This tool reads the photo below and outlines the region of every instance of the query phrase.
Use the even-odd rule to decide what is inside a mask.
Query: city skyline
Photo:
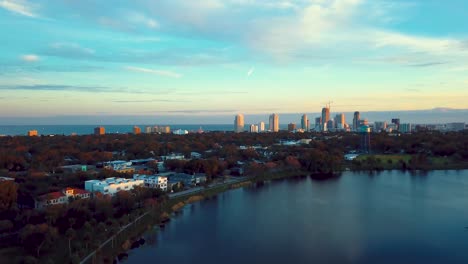
[[[395,0],[390,1],[350,0],[318,1],[256,1],[214,0],[198,2],[182,1],[121,1],[117,4],[92,1],[46,1],[9,0],[0,2],[0,33],[8,38],[0,44],[0,91],[0,118],[33,117],[47,118],[59,114],[66,116],[170,116],[189,115],[201,124],[204,117],[228,115],[240,112],[249,115],[275,113],[302,113],[321,108],[328,100],[333,99],[335,112],[418,110],[440,108],[466,109],[468,96],[468,30],[460,25],[467,24],[467,2],[454,0],[449,4],[416,0],[411,2]],[[434,25],[433,16],[438,18]]]

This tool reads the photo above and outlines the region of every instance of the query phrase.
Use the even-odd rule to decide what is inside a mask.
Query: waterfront
[[[161,232],[146,234],[148,240],[153,242],[131,251],[125,263],[163,262],[180,263],[387,263],[468,263],[468,191],[468,170],[460,171],[437,171],[415,174],[397,171],[391,171],[374,174],[345,172],[340,178],[319,181],[307,178],[270,182],[260,186],[233,190],[220,194],[215,198],[186,206]],[[156,236],[151,239],[147,236]]]
[[[29,130],[37,130],[39,135],[70,135],[75,132],[78,135],[94,134],[94,128],[99,125],[2,125],[0,128],[0,135],[10,135],[8,136],[26,135]],[[193,131],[198,131],[200,128],[204,131],[232,131],[232,125],[217,125],[213,124],[199,125],[185,125],[181,124],[179,125],[170,125],[172,131],[179,129]],[[102,125],[106,128],[106,133],[132,133],[134,125]],[[158,125],[138,125],[143,132],[146,126],[149,126],[153,127]]]

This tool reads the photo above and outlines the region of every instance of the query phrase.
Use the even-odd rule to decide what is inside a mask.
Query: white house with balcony
[[[94,193],[98,192],[105,195],[109,195],[113,196],[120,191],[128,191],[132,190],[136,186],[144,186],[144,180],[133,179],[117,178],[108,178],[102,181],[98,180],[89,180],[85,182],[85,189],[90,192]]]
[[[144,182],[144,186],[150,188],[158,188],[164,191],[167,191],[168,182],[168,178],[166,176],[150,175],[146,175],[134,174],[133,177],[134,180],[143,180]]]

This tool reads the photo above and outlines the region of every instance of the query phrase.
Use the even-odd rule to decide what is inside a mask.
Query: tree
[[[0,183],[0,212],[6,211],[11,209],[16,205],[17,199],[17,184],[13,181],[4,181]]]
[[[2,233],[10,231],[13,227],[13,223],[9,220],[4,220],[0,221],[0,233]]]
[[[67,238],[69,242],[68,246],[69,248],[69,254],[70,258],[72,256],[71,247],[71,240],[75,238],[76,234],[75,230],[73,228],[69,228],[66,232],[65,235]]]
[[[46,224],[41,224],[39,225],[27,225],[20,233],[20,237],[23,246],[26,251],[31,253],[35,253],[39,258],[41,249],[47,246],[51,246],[58,236],[58,233],[56,229]]]

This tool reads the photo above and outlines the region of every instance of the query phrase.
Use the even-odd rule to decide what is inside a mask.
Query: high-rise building
[[[235,116],[234,125],[234,132],[239,133],[244,132],[244,116],[241,114],[239,114]]]
[[[335,129],[335,123],[333,119],[331,119],[327,121],[326,126],[324,131],[334,131]]]
[[[279,118],[278,114],[271,114],[269,118],[269,130],[272,132],[278,132],[279,130]]]
[[[357,132],[360,130],[358,130],[359,126],[360,114],[357,110],[355,113],[354,111],[353,122],[353,130]]]
[[[398,118],[394,118],[391,120],[392,124],[395,124],[396,128],[396,130],[399,130],[400,128],[400,119]]]
[[[322,121],[321,117],[316,117],[315,120],[315,131],[321,131],[322,125]]]
[[[301,120],[301,128],[305,131],[309,131],[310,127],[310,124],[308,118],[306,114],[303,114]]]
[[[336,128],[341,130],[345,128],[345,116],[342,112],[341,114],[337,114],[335,117],[335,124]]]
[[[364,153],[370,153],[371,148],[370,131],[370,127],[367,125],[363,125],[359,127],[359,132],[361,139],[361,151]]]
[[[296,124],[294,123],[289,123],[288,126],[288,131],[291,132],[295,130],[296,130]]]
[[[141,128],[137,126],[134,126],[133,129],[133,134],[137,135],[140,134],[141,134]]]
[[[259,132],[264,132],[265,130],[265,124],[263,121],[258,124]]]
[[[330,110],[329,106],[325,106],[327,107],[322,108],[322,131],[326,131],[325,127],[327,126],[325,125],[330,119]]]
[[[259,128],[258,125],[251,124],[250,127],[249,131],[252,133],[257,133],[259,132]]]
[[[105,133],[105,128],[101,126],[102,127],[98,127],[94,128],[94,134],[97,135],[104,135]]]
[[[387,122],[385,121],[378,121],[374,122],[374,132],[378,132],[385,131],[387,128]]]
[[[399,131],[402,133],[412,133],[412,125],[409,123],[404,123],[399,125]]]
[[[152,127],[150,126],[146,126],[145,129],[145,133],[150,134],[152,133]]]
[[[38,131],[36,130],[32,130],[28,131],[27,135],[31,137],[32,136],[38,136]]]

